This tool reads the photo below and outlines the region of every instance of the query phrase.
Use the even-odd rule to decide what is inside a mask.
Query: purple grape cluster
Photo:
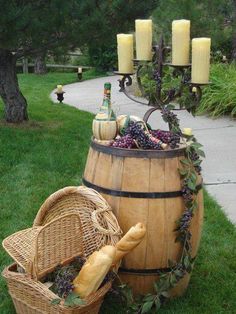
[[[112,142],[111,145],[113,147],[126,148],[128,149],[133,148],[135,147],[135,143],[134,140],[130,134],[128,134],[126,135],[121,137]]]
[[[193,198],[193,193],[185,184],[182,188],[182,195],[184,199],[185,202],[191,202]]]
[[[164,143],[167,144],[173,149],[179,146],[180,140],[180,135],[171,131],[166,131],[158,129],[156,130],[152,130],[151,133],[153,136],[159,139]]]
[[[186,209],[183,214],[179,222],[179,230],[181,231],[185,231],[190,227],[192,216],[193,218],[193,213],[187,209]]]
[[[66,297],[73,289],[73,281],[76,276],[77,272],[75,271],[74,267],[68,266],[63,266],[65,267],[61,267],[57,274],[56,274],[54,283],[52,287],[54,292],[59,296],[62,297]]]
[[[125,132],[127,134],[131,135],[132,138],[136,141],[138,146],[143,149],[155,149],[160,150],[162,142],[161,141],[159,142],[158,143],[152,140],[147,132],[143,129],[143,125],[138,122],[130,122],[128,127]]]
[[[161,112],[163,120],[169,124],[170,126],[179,127],[179,119],[178,119],[176,114],[172,112],[169,108],[165,107],[166,108],[163,108]]]
[[[194,162],[200,160],[199,156],[195,151],[191,151],[189,154],[189,157],[193,163]],[[201,168],[200,164],[196,164],[198,165],[194,165],[194,167],[197,173],[200,174],[201,174],[201,172],[202,168]]]

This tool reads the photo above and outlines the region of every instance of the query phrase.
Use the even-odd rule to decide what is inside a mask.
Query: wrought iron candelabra
[[[153,46],[153,56],[151,61],[142,61],[135,59],[133,61],[136,68],[136,73],[122,73],[116,72],[114,73],[123,77],[117,81],[119,81],[120,92],[122,92],[130,99],[138,103],[144,104],[152,107],[146,113],[144,117],[144,121],[147,121],[149,117],[154,111],[163,109],[163,107],[183,95],[185,87],[187,87],[192,105],[191,108],[196,108],[202,97],[202,89],[206,84],[200,84],[191,82],[191,64],[183,65],[174,65],[169,62],[166,62],[167,57],[171,50],[170,46],[165,46],[162,35],[159,44]],[[149,98],[147,103],[130,95],[126,88],[133,84],[132,76],[135,75],[139,90],[140,90],[143,98],[148,98],[144,90],[141,77],[141,71],[145,65],[149,64],[151,63],[152,69],[152,77],[156,84],[155,97],[154,101]],[[172,74],[173,78],[179,78],[179,85],[166,91],[163,88],[163,79],[165,74],[163,70],[165,66],[172,67],[173,69]],[[174,110],[182,110],[186,109],[185,106],[180,104],[179,107],[172,108]]]

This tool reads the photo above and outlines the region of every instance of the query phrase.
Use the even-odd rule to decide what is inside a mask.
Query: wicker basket
[[[17,314],[77,314],[96,314],[98,313],[104,297],[111,287],[111,282],[109,282],[102,287],[96,292],[92,294],[85,299],[86,305],[71,308],[63,306],[62,304],[56,305],[52,305],[52,300],[56,298],[58,299],[58,296],[48,289],[44,284],[39,281],[35,281],[25,274],[17,272],[17,263],[12,265],[4,269],[2,275],[6,279],[8,287],[9,293],[11,295]]]
[[[4,269],[3,276],[7,281],[9,292],[13,300],[17,313],[23,314],[54,313],[76,313],[80,314],[84,313],[93,314],[98,313],[100,307],[104,296],[111,286],[111,282],[109,282],[85,299],[85,305],[71,308],[64,306],[62,301],[59,305],[54,305],[50,302],[58,297],[43,284],[40,279],[50,272],[59,264],[66,264],[77,256],[83,256],[85,258],[105,244],[116,243],[119,239],[121,235],[121,231],[115,218],[109,206],[98,193],[90,189],[82,187],[71,187],[60,190],[49,197],[40,209],[34,223],[33,227],[18,232],[6,238],[3,242],[3,246],[16,263]],[[23,273],[16,272],[19,264],[24,271]]]
[[[89,255],[99,248],[107,244],[111,244],[113,245],[119,241],[122,232],[114,215],[111,208],[104,198],[95,190],[82,186],[77,187],[71,186],[59,190],[48,197],[39,210],[34,221],[34,226],[38,226],[43,225],[58,217],[67,213],[79,213],[82,228],[84,236],[83,241],[86,249],[85,256]]]

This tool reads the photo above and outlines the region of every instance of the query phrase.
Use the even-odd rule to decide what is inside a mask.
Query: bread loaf
[[[74,287],[74,292],[82,298],[84,298],[90,294],[98,289],[105,277],[109,270],[111,266],[115,256],[116,248],[108,245],[103,247],[98,251],[96,251],[91,255],[90,255],[88,259],[85,263],[77,276],[73,281]]]
[[[116,248],[116,252],[115,257],[113,261],[113,265],[115,265],[127,254],[132,250],[141,242],[145,235],[146,231],[145,225],[141,223],[137,223],[137,224],[129,229],[129,230],[115,246]]]

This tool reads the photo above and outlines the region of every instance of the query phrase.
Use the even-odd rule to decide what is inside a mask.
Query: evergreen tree
[[[91,65],[102,68],[103,70],[107,70],[113,67],[116,62],[117,58],[116,34],[126,32],[133,31],[135,26],[135,19],[149,17],[154,8],[157,6],[158,0],[152,0],[141,1],[137,0],[115,0],[111,1],[97,0],[82,1],[80,8],[80,16],[82,17],[81,36],[87,38],[82,40],[87,43],[88,50],[90,58]]]
[[[136,0],[116,0],[112,1],[96,0],[49,0],[42,0],[38,1],[28,0],[0,0],[1,11],[0,22],[0,94],[5,105],[5,119],[9,122],[21,122],[28,119],[27,110],[27,103],[19,88],[16,73],[16,60],[24,56],[28,56],[39,57],[44,55],[46,51],[54,51],[63,47],[63,50],[70,49],[87,44],[94,64],[99,63],[104,67],[104,62],[107,64],[116,58],[116,33],[127,31],[134,28],[134,18],[142,18],[147,16],[157,4],[156,0],[148,0],[144,1]],[[112,59],[109,53],[113,54]]]
[[[187,19],[191,20],[191,37],[212,37],[212,50],[221,50],[224,54],[228,54],[230,56],[232,49],[233,23],[234,18],[233,15],[234,9],[233,0],[178,0],[180,1],[172,0],[160,0],[159,4],[153,13],[153,17],[154,21],[157,26],[157,34],[163,33],[169,43],[171,39],[171,21],[177,19]]]
[[[16,60],[24,56],[37,56],[46,51],[52,50],[61,45],[69,47],[78,43],[78,36],[76,36],[74,31],[80,23],[78,14],[79,0],[64,1],[60,0],[42,0],[38,1],[10,0],[9,1],[1,0],[0,3],[1,8],[0,21],[0,94],[5,105],[5,119],[9,122],[21,122],[28,119],[27,108],[27,103],[19,88],[16,73]]]

